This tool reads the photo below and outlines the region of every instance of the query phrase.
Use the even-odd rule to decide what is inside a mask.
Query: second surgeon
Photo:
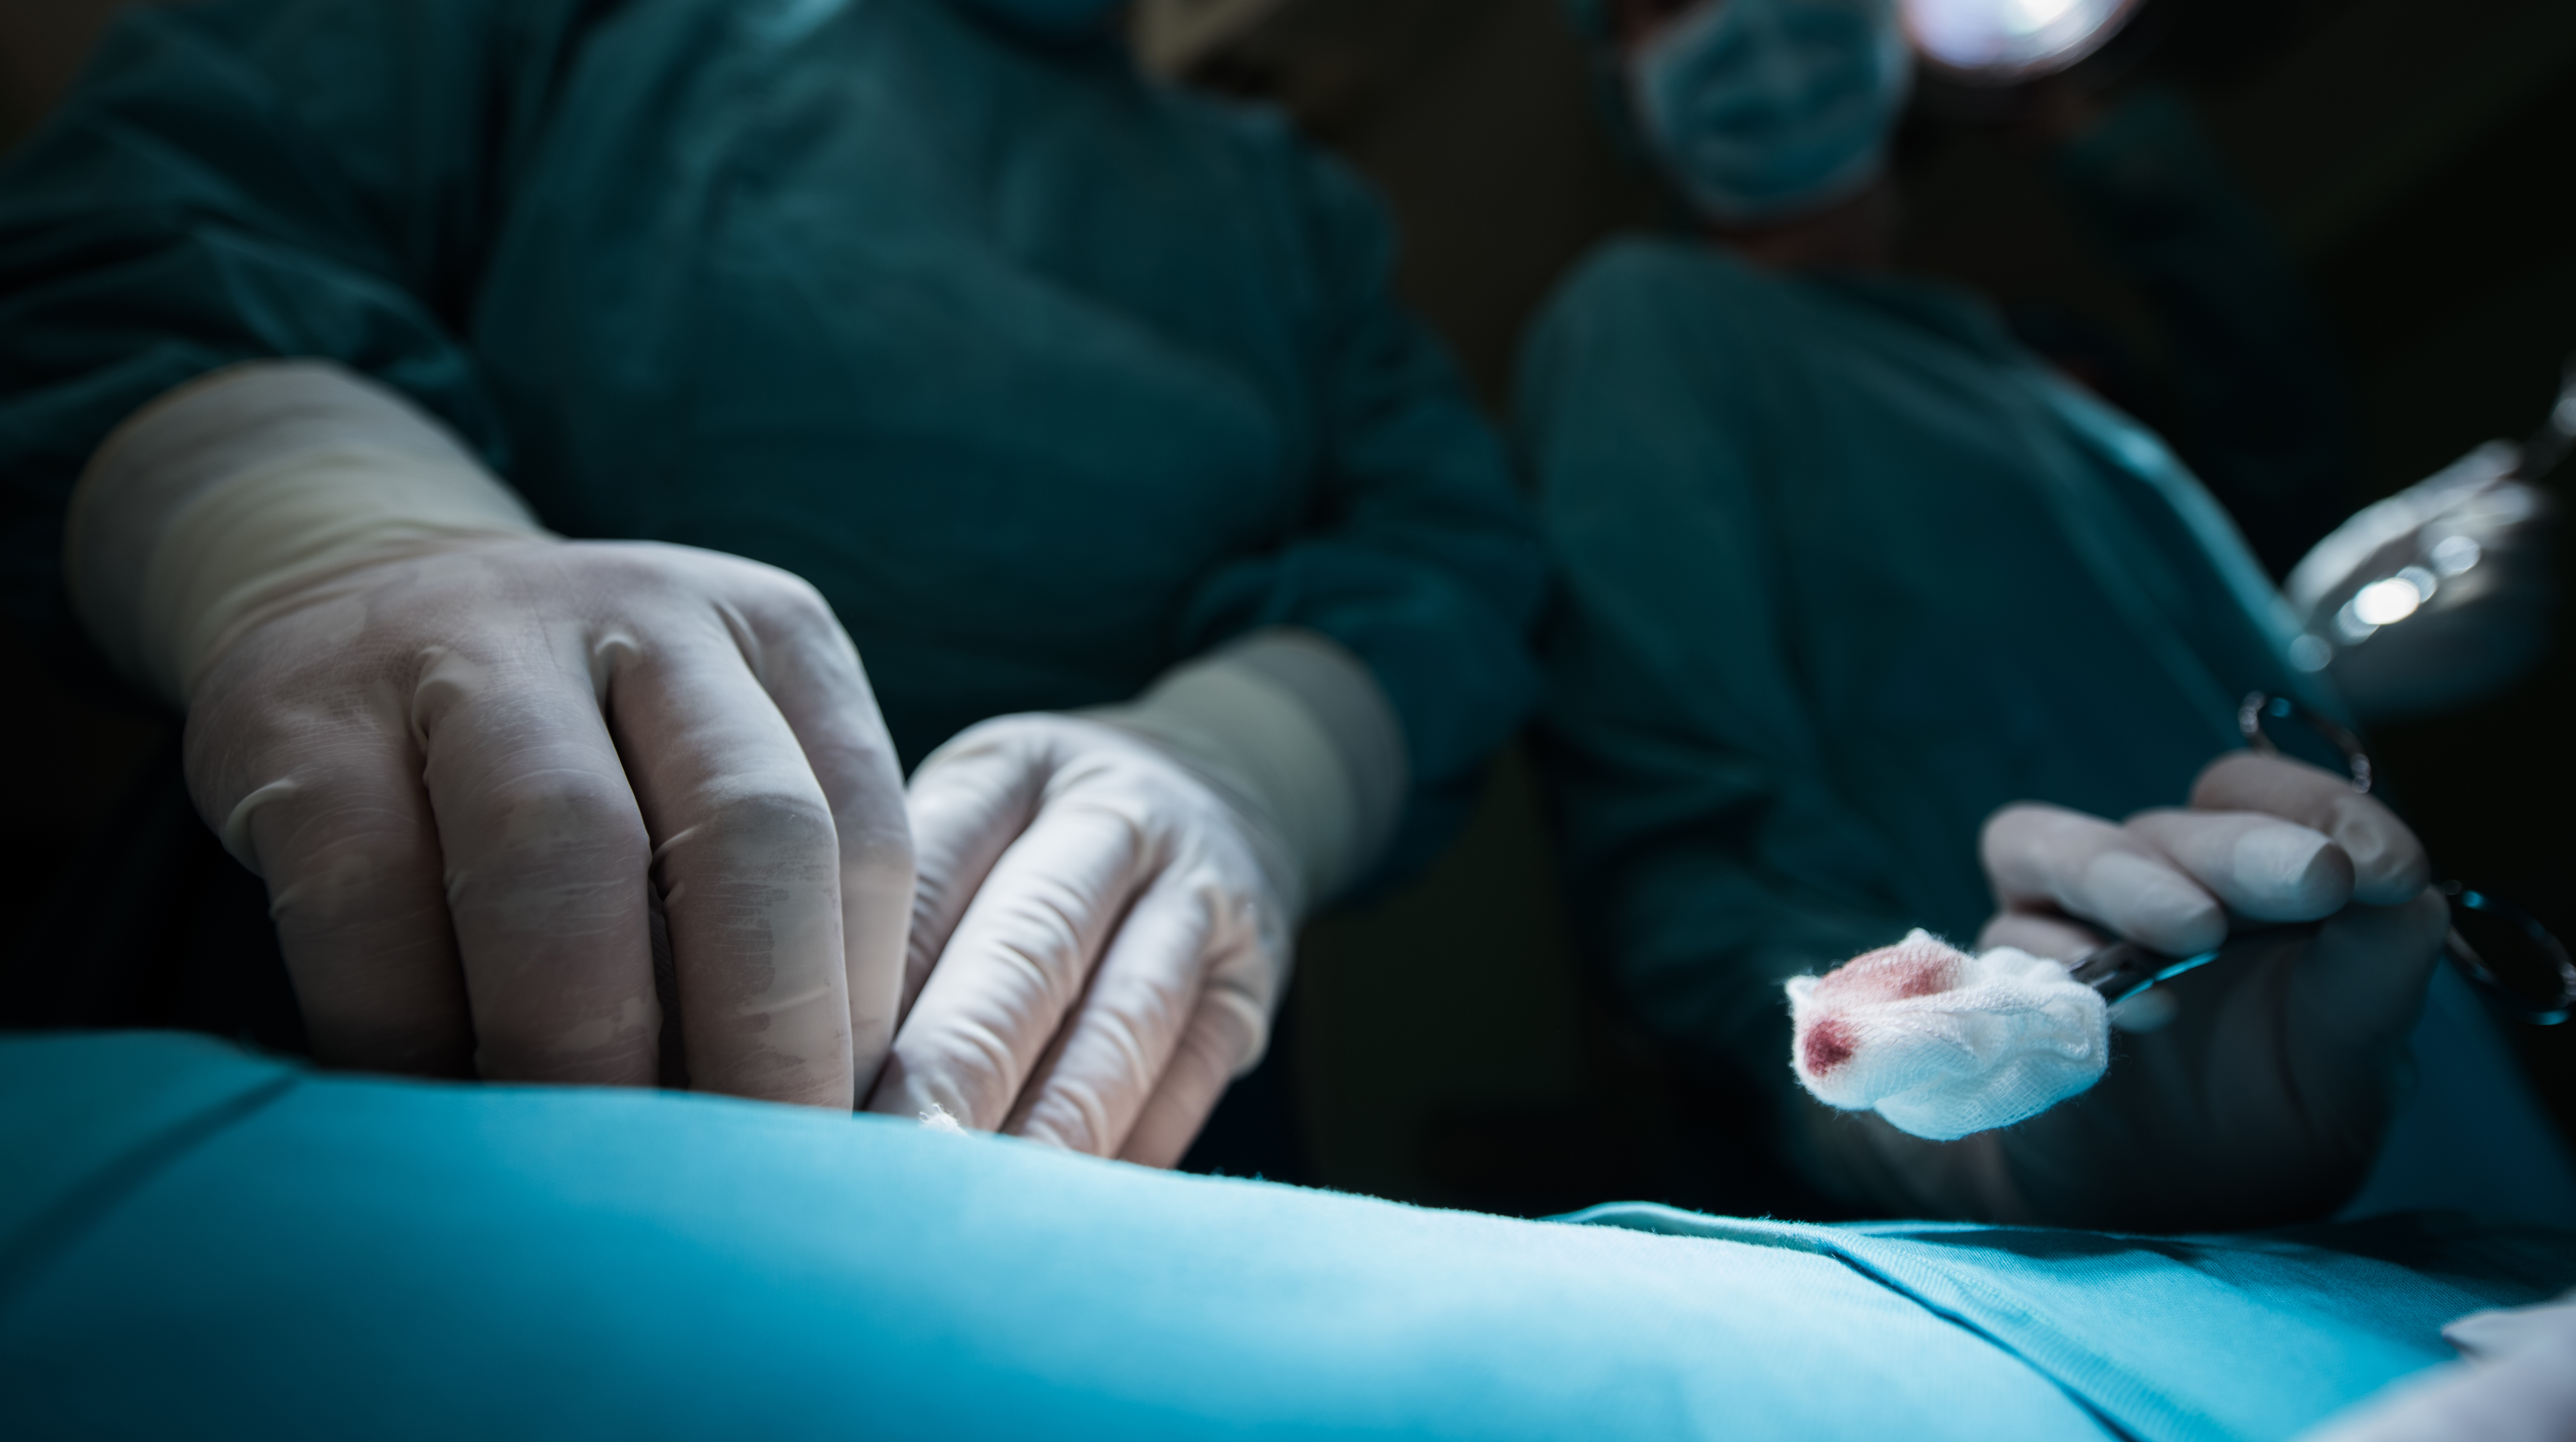
[[[1578,922],[1624,1000],[1685,1054],[1734,1079],[1807,1181],[1849,1208],[2131,1228],[2249,1226],[2328,1213],[2365,1179],[2409,1085],[2408,1045],[2442,941],[2445,912],[2421,847],[2394,815],[2334,775],[2240,750],[2235,711],[2255,689],[2340,712],[2330,681],[2290,659],[2298,625],[2228,518],[2153,434],[2045,367],[1976,296],[1888,274],[1894,202],[1883,159],[1908,93],[1912,62],[1894,0],[1629,0],[1598,17],[1620,62],[1642,137],[1707,233],[1612,243],[1570,278],[1532,334],[1518,413],[1565,586],[1543,737]],[[1912,926],[2070,962],[2115,935],[2179,957],[2215,945],[2245,918],[2325,922],[2314,940],[2276,943],[2257,962],[2197,972],[2128,1012],[2103,1085],[2022,1125],[1941,1141],[1811,1103],[1792,1080],[1782,982],[1894,942]],[[2511,1079],[2473,1014],[2449,1059]],[[2540,1166],[2552,1143],[2490,1149]],[[2483,1122],[2511,1109],[2491,1095],[2465,1107]]]

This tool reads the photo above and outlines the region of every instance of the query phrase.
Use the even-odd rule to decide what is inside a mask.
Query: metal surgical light
[[[2552,410],[2540,431],[2519,448],[2500,442],[2481,447],[2431,479],[2366,510],[2317,547],[2284,584],[2293,605],[2312,618],[2290,647],[2290,660],[2302,670],[2319,672],[2387,627],[2471,603],[2498,583],[2480,565],[2490,560],[2489,546],[2506,542],[2517,528],[2547,521],[2548,497],[2531,486],[2552,471],[2576,442],[2576,362],[2571,362]]]
[[[1902,0],[1904,23],[1921,56],[1929,63],[1958,78],[1978,83],[2007,84],[2027,80],[2070,67],[2106,43],[2133,14],[2141,0]]]

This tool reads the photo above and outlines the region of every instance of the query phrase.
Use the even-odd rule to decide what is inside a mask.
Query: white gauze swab
[[[2094,1085],[2104,1073],[2108,1053],[2106,1005],[2097,991],[2070,978],[2065,965],[2007,947],[1971,957],[1918,928],[1899,943],[1857,957],[1822,977],[1796,977],[1785,983],[1794,1025],[1791,1065],[1803,1086],[1821,1102],[1845,1110],[1875,1110],[1899,1129],[1927,1139],[1948,1140],[2021,1122]]]

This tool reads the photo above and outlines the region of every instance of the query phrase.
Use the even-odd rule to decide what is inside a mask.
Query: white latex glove
[[[2443,1332],[2462,1355],[2462,1360],[2403,1380],[2304,1437],[2307,1442],[2565,1442],[2576,1438],[2576,1292],[2536,1307],[2476,1313],[2453,1322]]]
[[[905,991],[905,1020],[871,1109],[923,1117],[944,1113],[965,1124],[1162,1167],[1177,1162],[1230,1080],[1258,1060],[1291,964],[1293,931],[1306,903],[1362,871],[1383,844],[1403,789],[1400,732],[1363,666],[1331,643],[1305,633],[1271,632],[1173,674],[1136,706],[1086,717],[1031,713],[975,725],[925,760],[911,783],[911,813],[921,864]]]
[[[373,1070],[648,1086],[656,1079],[660,1015],[651,968],[648,878],[664,892],[691,1078],[703,1090],[846,1108],[879,1065],[891,1033],[911,875],[898,769],[853,647],[810,586],[740,558],[663,545],[566,543],[546,535],[440,426],[393,394],[331,366],[269,363],[235,368],[155,402],[104,445],[76,497],[69,572],[89,626],[129,674],[187,708],[186,772],[199,809],[235,857],[267,880],[283,950],[319,1059]]]
[[[2321,665],[2362,720],[2377,720],[2449,710],[2504,687],[2530,667],[2544,648],[2554,605],[2555,500],[2548,492],[2509,477],[2521,453],[2509,444],[2494,441],[2424,481],[2358,512],[2311,550],[2286,580],[2284,592],[2307,630],[2293,654],[2303,664]]]
[[[2325,921],[2313,938],[2290,938],[2159,985],[2173,1008],[2154,1029],[2120,1037],[2105,1078],[2090,1090],[2016,1127],[1945,1143],[1922,1142],[1872,1121],[1839,1144],[1868,1150],[1856,1163],[1896,1200],[2007,1220],[2138,1229],[2244,1226],[2322,1214],[2360,1182],[2409,1083],[2406,1044],[2449,923],[2447,902],[2432,888],[2422,847],[2391,811],[2338,776],[2294,762],[2240,751],[2215,761],[2194,784],[2190,810],[2144,812],[2123,826],[2047,805],[2007,806],[1987,823],[1982,852],[2001,907],[1979,940],[2071,963],[2117,935],[2179,957],[2217,946],[2236,918],[2250,922]]]

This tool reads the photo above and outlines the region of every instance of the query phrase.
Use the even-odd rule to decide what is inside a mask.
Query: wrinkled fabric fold
[[[426,1084],[304,1073],[199,1038],[132,1034],[0,1040],[0,1128],[18,1175],[74,1190],[134,1147],[73,1145],[79,1137],[154,1137],[173,1104],[277,1092],[144,1166],[0,1290],[0,1385],[30,1432],[163,1437],[254,1416],[267,1437],[699,1437],[712,1431],[903,1438],[1301,1436],[1882,1438],[2052,1442],[2092,1436],[2183,1442],[2280,1438],[2450,1355],[2438,1329],[2462,1313],[2535,1301],[2576,1280],[2576,1234],[2435,1217],[2241,1237],[2153,1238],[1928,1224],[1823,1227],[1699,1216],[1639,1203],[1593,1209],[1572,1226],[1433,1211],[1267,1184],[1163,1174],[999,1139],[938,1135],[913,1122],[645,1092]]]

